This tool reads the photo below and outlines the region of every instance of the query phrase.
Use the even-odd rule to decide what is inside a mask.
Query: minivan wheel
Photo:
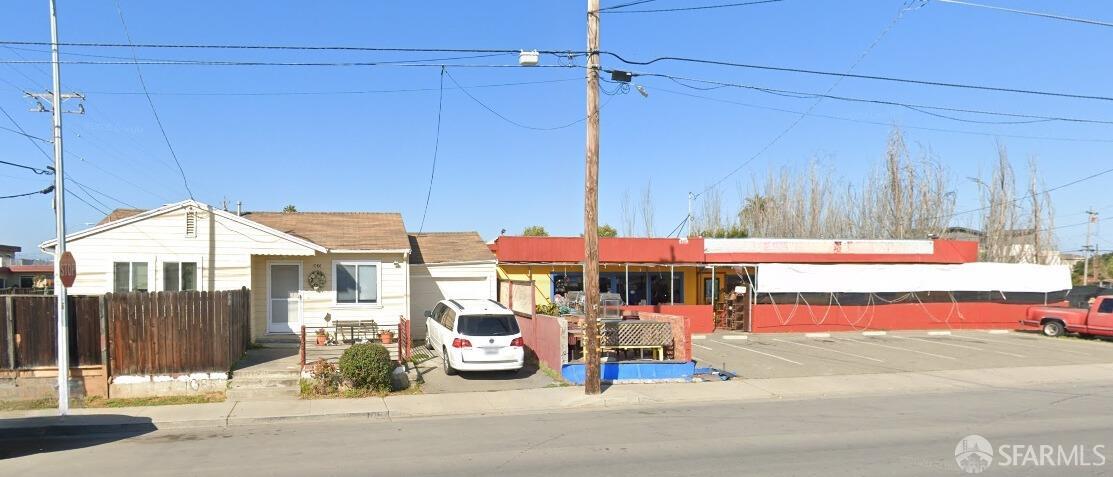
[[[1042,328],[1043,332],[1046,336],[1053,337],[1057,337],[1063,335],[1065,331],[1063,324],[1057,321],[1049,321],[1044,323]]]
[[[456,374],[456,370],[452,367],[448,355],[447,349],[442,349],[442,368],[445,374],[450,376]]]

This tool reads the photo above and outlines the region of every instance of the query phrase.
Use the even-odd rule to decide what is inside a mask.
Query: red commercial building
[[[984,328],[1016,328],[1027,305],[1060,302],[1071,285],[1067,267],[1020,264],[977,263],[978,245],[973,241],[939,240],[708,239],[697,237],[682,239],[638,238],[600,238],[600,287],[606,312],[644,311],[688,316],[694,332],[709,332],[718,327],[750,332]],[[500,236],[491,246],[499,262],[499,280],[531,283],[533,304],[556,304],[573,311],[583,285],[583,240],[578,237],[532,237]]]

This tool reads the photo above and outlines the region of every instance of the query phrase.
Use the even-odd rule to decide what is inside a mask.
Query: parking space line
[[[851,339],[852,338],[839,338],[844,340],[887,348],[920,354],[945,359],[956,360],[957,358],[950,356],[936,354],[912,349],[908,348],[904,348],[867,341]]]
[[[774,338],[773,341],[785,343],[822,350],[845,355],[878,362],[884,362],[883,360],[869,357],[827,348],[817,346],[794,342],[782,340]]]
[[[1000,340],[981,337],[971,337],[960,335],[954,335],[955,338],[1004,344],[1029,348],[1045,349],[1046,350],[1050,348],[1044,346],[1026,343],[1012,342],[1016,340]],[[1072,349],[1065,349],[1061,347],[1055,349],[1055,352],[1063,352],[1087,356],[1091,356],[1093,354]]]
[[[692,346],[707,350],[713,350],[713,348],[712,348],[694,343],[692,343]]]
[[[773,358],[783,361],[802,366],[803,364],[799,362],[789,359],[768,353],[751,349],[746,347],[734,345],[733,344],[717,341],[715,341],[716,343],[735,348],[742,350],[751,352],[759,354]]]
[[[952,343],[948,343],[940,341],[935,341],[912,337],[903,336],[899,336],[897,338],[913,340],[934,344],[978,351],[988,351],[1009,356],[1020,358],[1024,358],[1024,355],[1017,354],[994,350],[985,350],[987,349],[977,347]]]

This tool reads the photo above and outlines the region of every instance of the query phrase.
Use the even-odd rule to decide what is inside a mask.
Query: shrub
[[[553,303],[542,303],[535,306],[535,313],[539,314],[551,316],[560,316],[560,306]]]
[[[340,375],[337,370],[337,366],[328,362],[323,358],[319,358],[314,364],[313,369],[311,374],[313,378],[312,390],[314,394],[321,395],[328,395],[336,392],[340,382]]]
[[[339,360],[339,370],[342,377],[351,384],[353,388],[369,389],[381,392],[388,392],[391,388],[391,380],[394,364],[390,357],[389,351],[383,346],[375,343],[369,344],[360,343],[353,345],[344,352]]]

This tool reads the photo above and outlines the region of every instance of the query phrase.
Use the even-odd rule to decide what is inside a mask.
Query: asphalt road
[[[618,411],[569,412],[527,415],[385,421],[339,421],[236,428],[160,431],[139,435],[109,435],[0,442],[0,452],[9,456],[0,462],[0,475],[233,475],[237,476],[330,475],[559,476],[762,475],[963,475],[955,461],[955,448],[963,437],[973,433],[986,437],[993,447],[1020,445],[1085,446],[1085,452],[1097,452],[1105,462],[1101,467],[1097,455],[1087,453],[1089,466],[1002,467],[1000,455],[984,475],[1113,475],[1113,384],[1066,389],[1007,389],[959,393],[653,408]]]

